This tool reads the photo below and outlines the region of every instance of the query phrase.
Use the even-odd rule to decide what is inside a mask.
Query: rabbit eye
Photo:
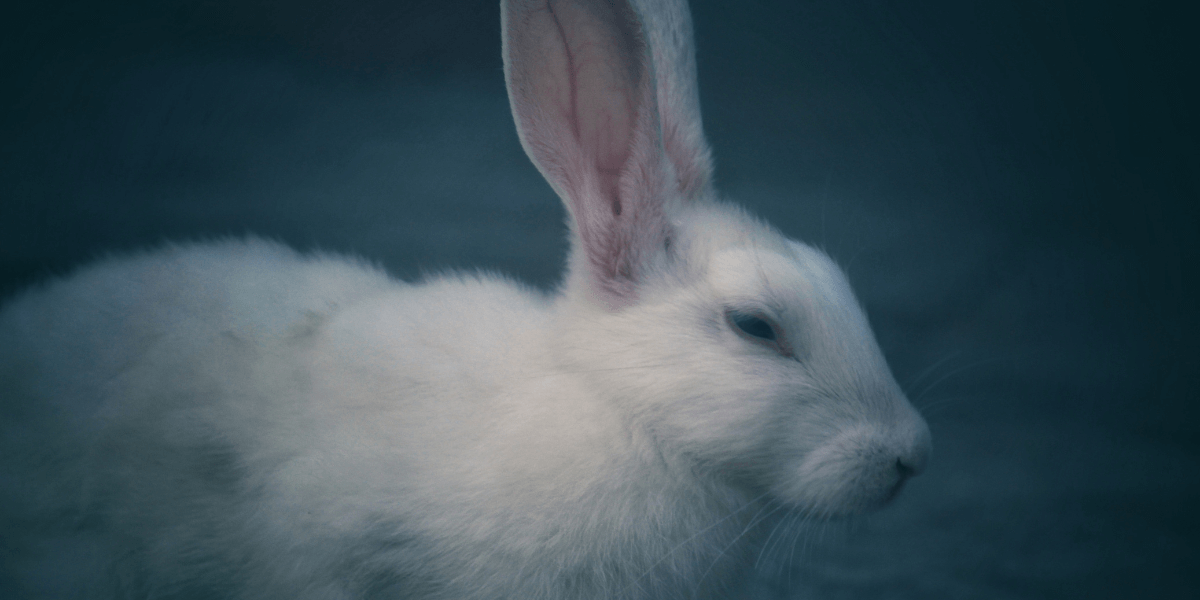
[[[725,314],[730,327],[738,334],[748,341],[766,346],[776,351],[782,356],[795,359],[795,357],[790,346],[784,337],[781,328],[772,320],[761,313],[744,311],[733,309],[726,309]]]
[[[739,329],[746,334],[753,337],[768,341],[775,341],[777,337],[774,327],[764,319],[753,315],[736,311],[729,311],[729,320]]]

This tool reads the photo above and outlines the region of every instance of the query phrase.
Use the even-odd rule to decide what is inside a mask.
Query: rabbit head
[[[573,0],[512,0],[503,5],[504,66],[511,104],[523,148],[567,206],[573,239],[569,269],[557,315],[556,357],[620,410],[662,461],[685,465],[824,516],[852,514],[879,506],[894,496],[908,477],[922,470],[930,450],[929,429],[895,382],[843,273],[824,253],[787,238],[738,209],[717,201],[711,183],[711,160],[700,122],[690,17],[684,0],[618,2]]]

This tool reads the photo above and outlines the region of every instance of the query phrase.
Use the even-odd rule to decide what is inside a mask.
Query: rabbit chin
[[[894,434],[882,427],[859,425],[843,431],[805,453],[783,462],[771,490],[775,498],[794,504],[815,517],[832,519],[858,515],[880,509],[898,495],[909,477],[922,467],[928,452],[928,441],[917,441],[920,456],[916,459],[907,459],[916,465],[915,469],[906,471],[898,467],[898,455],[912,454],[912,450],[905,452]]]

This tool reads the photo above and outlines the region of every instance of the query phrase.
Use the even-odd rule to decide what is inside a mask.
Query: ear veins
[[[600,193],[609,200],[613,217],[619,217],[623,211],[619,181],[632,152],[633,125],[639,118],[639,107],[632,96],[617,93],[620,99],[610,98],[614,95],[610,87],[615,81],[638,82],[644,75],[641,63],[634,58],[638,50],[644,51],[636,16],[621,13],[621,7],[610,7],[613,13],[590,16],[602,20],[612,20],[607,30],[597,31],[586,23],[568,29],[562,22],[563,18],[581,21],[588,19],[577,14],[559,14],[552,1],[546,1],[545,8],[554,26],[564,62],[567,92],[567,105],[563,115],[579,148],[592,154]],[[604,60],[604,56],[590,56],[587,52],[588,46],[612,47],[621,60]],[[606,101],[626,104],[623,111],[606,110]],[[604,39],[606,33],[617,37],[616,44]],[[584,55],[581,59],[576,57],[575,46],[580,46]],[[585,11],[592,7],[573,7]],[[588,89],[581,95],[581,88],[586,85]],[[623,70],[628,71],[623,76],[618,73]],[[603,72],[610,72],[606,79]],[[627,5],[624,11],[632,11]]]
[[[553,7],[553,2],[547,1],[546,8],[555,26],[562,44],[568,80],[568,107],[566,117],[571,125],[573,135],[576,140],[581,140],[580,124],[578,116],[577,100],[578,86],[576,79],[577,71],[575,65],[575,60],[565,31],[560,20]]]
[[[670,230],[665,214],[673,170],[663,152],[651,51],[639,16],[630,4],[608,0],[514,0],[504,5],[505,70],[519,135],[526,151],[569,208],[585,274],[583,281],[596,299],[613,311],[637,302],[639,285],[662,251],[663,236]]]

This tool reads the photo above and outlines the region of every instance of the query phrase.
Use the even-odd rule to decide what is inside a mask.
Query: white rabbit
[[[690,17],[683,0],[508,0],[503,7],[504,63],[510,99],[523,147],[568,207],[573,238],[563,289],[550,296],[492,275],[454,275],[409,285],[355,259],[303,255],[258,238],[169,247],[136,256],[108,259],[17,297],[0,312],[0,469],[0,593],[12,598],[327,598],[514,599],[726,597],[743,573],[755,522],[779,509],[826,517],[856,514],[885,504],[927,462],[929,430],[894,381],[845,278],[829,258],[715,199],[696,92]]]

